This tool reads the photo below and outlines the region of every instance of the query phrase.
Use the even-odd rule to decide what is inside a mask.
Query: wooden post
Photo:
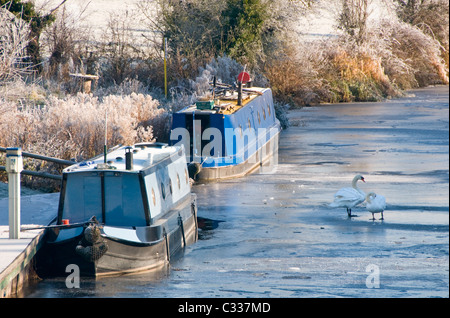
[[[99,78],[98,76],[94,75],[83,74],[75,73],[77,74],[72,73],[68,74],[73,77],[77,80],[82,81],[81,89],[82,91],[83,92],[88,94],[91,93],[92,89],[92,80],[98,80]]]
[[[92,81],[89,79],[85,79],[83,85],[83,92],[89,94],[91,91],[91,85]]]

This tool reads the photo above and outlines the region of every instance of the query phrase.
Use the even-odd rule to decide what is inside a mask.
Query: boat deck
[[[234,92],[225,95],[218,98],[214,98],[214,109],[198,109],[195,104],[186,107],[179,112],[186,113],[192,113],[197,111],[207,113],[216,113],[228,115],[232,114],[236,112],[240,109],[246,106],[247,104],[258,96],[263,94],[265,88],[254,87],[252,88],[244,88],[242,96],[242,106],[238,105],[238,93],[234,91]]]

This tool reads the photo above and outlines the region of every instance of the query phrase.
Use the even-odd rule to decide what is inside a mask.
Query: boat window
[[[170,194],[173,194],[172,180],[173,179],[169,178],[169,188]]]
[[[263,117],[265,121],[266,119],[266,115],[264,107],[262,110],[263,112]]]
[[[271,112],[270,105],[269,103],[267,109],[268,107],[268,115],[271,116]]]
[[[177,181],[178,189],[181,189],[181,186],[179,174],[177,172]]]
[[[251,122],[249,118],[248,120],[248,127],[250,130],[251,126]]]
[[[257,114],[259,125],[261,122],[261,120],[259,111],[258,110]]]
[[[243,137],[243,134],[242,127],[243,126],[239,125],[239,130],[241,138]]]
[[[135,174],[114,174],[105,173],[104,184],[105,182],[105,224],[109,225],[124,226],[145,226],[146,222],[140,186],[139,176]]]
[[[152,197],[153,205],[156,206],[156,197],[155,192],[153,187],[152,190]]]
[[[190,183],[189,182],[189,178],[187,168],[185,168],[185,176],[186,184]]]
[[[166,199],[166,196],[164,184],[161,182],[161,192],[163,199]]]
[[[94,214],[100,222],[103,222],[102,217],[102,205],[101,182],[101,178],[96,174],[70,174],[67,178],[64,201],[63,214],[63,219],[69,219],[71,223],[81,222],[89,220]]]
[[[95,215],[98,220],[108,225],[127,226],[146,226],[146,221],[140,186],[139,176],[135,174],[107,173],[103,176],[98,173],[77,174],[68,175],[65,193],[63,212],[63,218],[69,219],[71,223],[82,222],[88,220]],[[104,181],[104,198],[102,198],[102,178]],[[102,202],[104,202],[104,211],[105,219],[103,219],[103,207]]]

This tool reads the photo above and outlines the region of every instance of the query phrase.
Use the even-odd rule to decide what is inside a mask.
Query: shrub
[[[51,96],[45,100],[45,105],[28,105],[24,107],[18,107],[16,103],[0,100],[0,145],[7,147],[20,147],[25,151],[65,159],[73,159],[80,161],[95,156],[103,151],[105,128],[105,115],[107,112],[107,138],[109,147],[119,144],[132,144],[138,142],[155,140],[155,136],[165,136],[168,126],[169,115],[165,110],[159,107],[159,103],[149,95],[137,94],[133,93],[123,96],[109,95],[100,100],[92,95],[79,93],[75,96],[70,96],[64,99]],[[26,160],[25,165],[28,170],[42,170],[55,173],[61,172],[60,167],[42,161],[32,160]]]
[[[331,39],[299,45],[283,57],[269,62],[265,68],[265,74],[269,80],[276,99],[295,107],[312,105],[324,102],[373,101],[397,94],[395,88],[384,73],[380,58],[366,46],[358,45],[347,36],[343,36],[339,38]]]
[[[442,46],[439,41],[428,34],[418,27],[398,20],[394,17],[393,19],[377,21],[377,25],[367,25],[363,42],[347,34],[318,41],[304,42],[298,42],[289,47],[285,47],[284,54],[279,54],[267,60],[264,66],[264,73],[267,77],[274,92],[275,98],[292,106],[312,105],[317,103],[326,102],[376,101],[384,98],[398,96],[402,90],[417,87],[421,87],[434,84],[448,84],[448,64],[442,54]]]
[[[269,84],[273,91],[275,99],[282,103],[286,103],[292,106],[307,106],[316,104],[320,102],[326,94],[322,88],[322,80],[318,77],[318,73],[321,67],[321,61],[323,61],[323,57],[319,43],[307,43],[309,44],[298,43],[296,47],[287,48],[284,55],[280,55],[275,58],[268,59],[263,68],[264,75],[267,77]]]
[[[439,42],[440,46],[441,55],[448,69],[449,63],[449,4],[447,0],[421,1],[408,1],[408,2],[397,0],[398,4],[397,9],[397,15],[401,21],[408,23],[420,29],[425,34],[430,36],[434,39]]]
[[[328,58],[329,66],[333,71],[321,75],[330,82],[328,83],[338,83],[338,85],[331,85],[331,90],[336,94],[337,100],[331,100],[332,102],[337,101],[342,101],[346,102],[353,101],[376,101],[393,94],[394,91],[387,76],[385,75],[379,58],[363,47],[356,48],[353,42],[341,43],[337,49],[328,53]]]
[[[22,75],[27,75],[31,74],[31,65],[25,61],[29,58],[26,53],[26,48],[29,41],[28,37],[30,32],[30,24],[16,17],[7,10],[5,6],[0,6],[0,85],[20,79]]]
[[[366,46],[370,48],[371,54],[379,58],[384,73],[392,84],[403,90],[415,87],[422,87],[435,84],[448,84],[448,67],[441,55],[441,46],[439,42],[416,26],[394,19],[385,19],[378,22],[377,25],[371,28],[370,33],[369,40]]]

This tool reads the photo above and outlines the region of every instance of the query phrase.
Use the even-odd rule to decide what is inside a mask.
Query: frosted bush
[[[81,152],[75,154],[82,157],[91,156],[102,150],[105,125],[105,120],[107,116],[107,137],[109,145],[122,144],[131,144],[140,141],[153,141],[152,121],[157,121],[159,116],[164,114],[165,110],[158,108],[159,103],[149,95],[137,94],[133,93],[129,95],[122,96],[108,95],[100,102],[98,98],[91,95],[79,93],[75,96],[62,100],[55,98],[50,98],[47,106],[48,112],[45,122],[48,130],[60,135],[62,140],[72,140]]]
[[[126,78],[123,82],[118,85],[114,85],[106,87],[107,88],[102,87],[98,87],[96,91],[95,90],[95,95],[101,97],[111,95],[129,95],[132,93],[149,94],[148,90],[140,80],[134,79]]]
[[[236,84],[238,74],[244,70],[244,66],[243,66],[234,60],[226,56],[221,56],[216,59],[214,58],[204,67],[199,68],[199,75],[193,82],[191,79],[190,83],[193,93],[194,97],[203,96],[209,91],[210,87],[209,83],[211,82],[215,76],[218,83],[223,83],[231,85]]]
[[[102,152],[104,142],[105,124],[105,116],[107,113],[107,140],[109,147],[119,144],[132,144],[138,142],[152,141],[155,139],[154,126],[159,129],[167,127],[168,116],[166,111],[159,107],[159,102],[149,95],[137,94],[133,93],[125,96],[106,96],[102,101],[90,94],[80,94],[61,99],[52,96],[45,100],[45,106],[35,106],[19,107],[14,103],[0,100],[0,145],[6,147],[21,147],[26,151],[67,159],[74,158],[78,161],[91,157]],[[162,136],[166,132],[160,132]]]
[[[16,18],[13,14],[6,10],[6,6],[0,6],[0,84],[11,81],[21,77],[21,76],[30,74],[31,70],[28,64],[25,62],[26,58],[26,54],[25,49],[28,43],[28,37],[30,30],[29,24],[20,19]]]
[[[251,79],[255,86],[268,87],[269,83],[268,79],[258,71],[254,70],[250,70],[233,59],[225,55],[216,58],[212,58],[210,62],[204,67],[199,67],[199,76],[196,77],[195,81],[190,80],[190,89],[194,102],[198,96],[202,96],[208,93],[210,89],[210,83],[216,78],[217,83],[222,83],[230,85],[237,86],[237,78],[240,73],[245,70],[246,72],[250,73]]]
[[[6,147],[11,147],[17,145],[33,143],[36,137],[34,129],[35,129],[39,116],[39,110],[32,108],[28,108],[23,111],[19,110],[15,103],[2,100],[0,100],[0,145]]]
[[[230,58],[226,56],[221,56],[216,59],[212,59],[212,61],[207,65],[207,69],[213,70],[213,74],[211,74],[216,76],[218,81],[228,84],[232,84],[237,81],[237,77],[240,72],[244,71],[244,66],[240,64],[234,60]]]
[[[378,27],[374,31],[378,33],[378,37],[374,37],[383,40],[384,45],[373,45],[374,48],[385,47],[384,51],[378,53],[383,56],[383,62],[386,72],[392,79],[404,84],[402,88],[408,88],[412,86],[423,86],[440,83],[449,84],[448,71],[448,67],[441,55],[441,46],[438,41],[417,27],[410,24],[394,20],[382,20]],[[409,79],[409,83],[405,82]]]
[[[210,89],[210,84],[209,84],[213,79],[213,75],[210,68],[209,70],[208,67],[202,71],[200,75],[201,76],[196,77],[195,81],[192,81],[191,84],[194,91],[195,96],[202,96],[208,93]]]

